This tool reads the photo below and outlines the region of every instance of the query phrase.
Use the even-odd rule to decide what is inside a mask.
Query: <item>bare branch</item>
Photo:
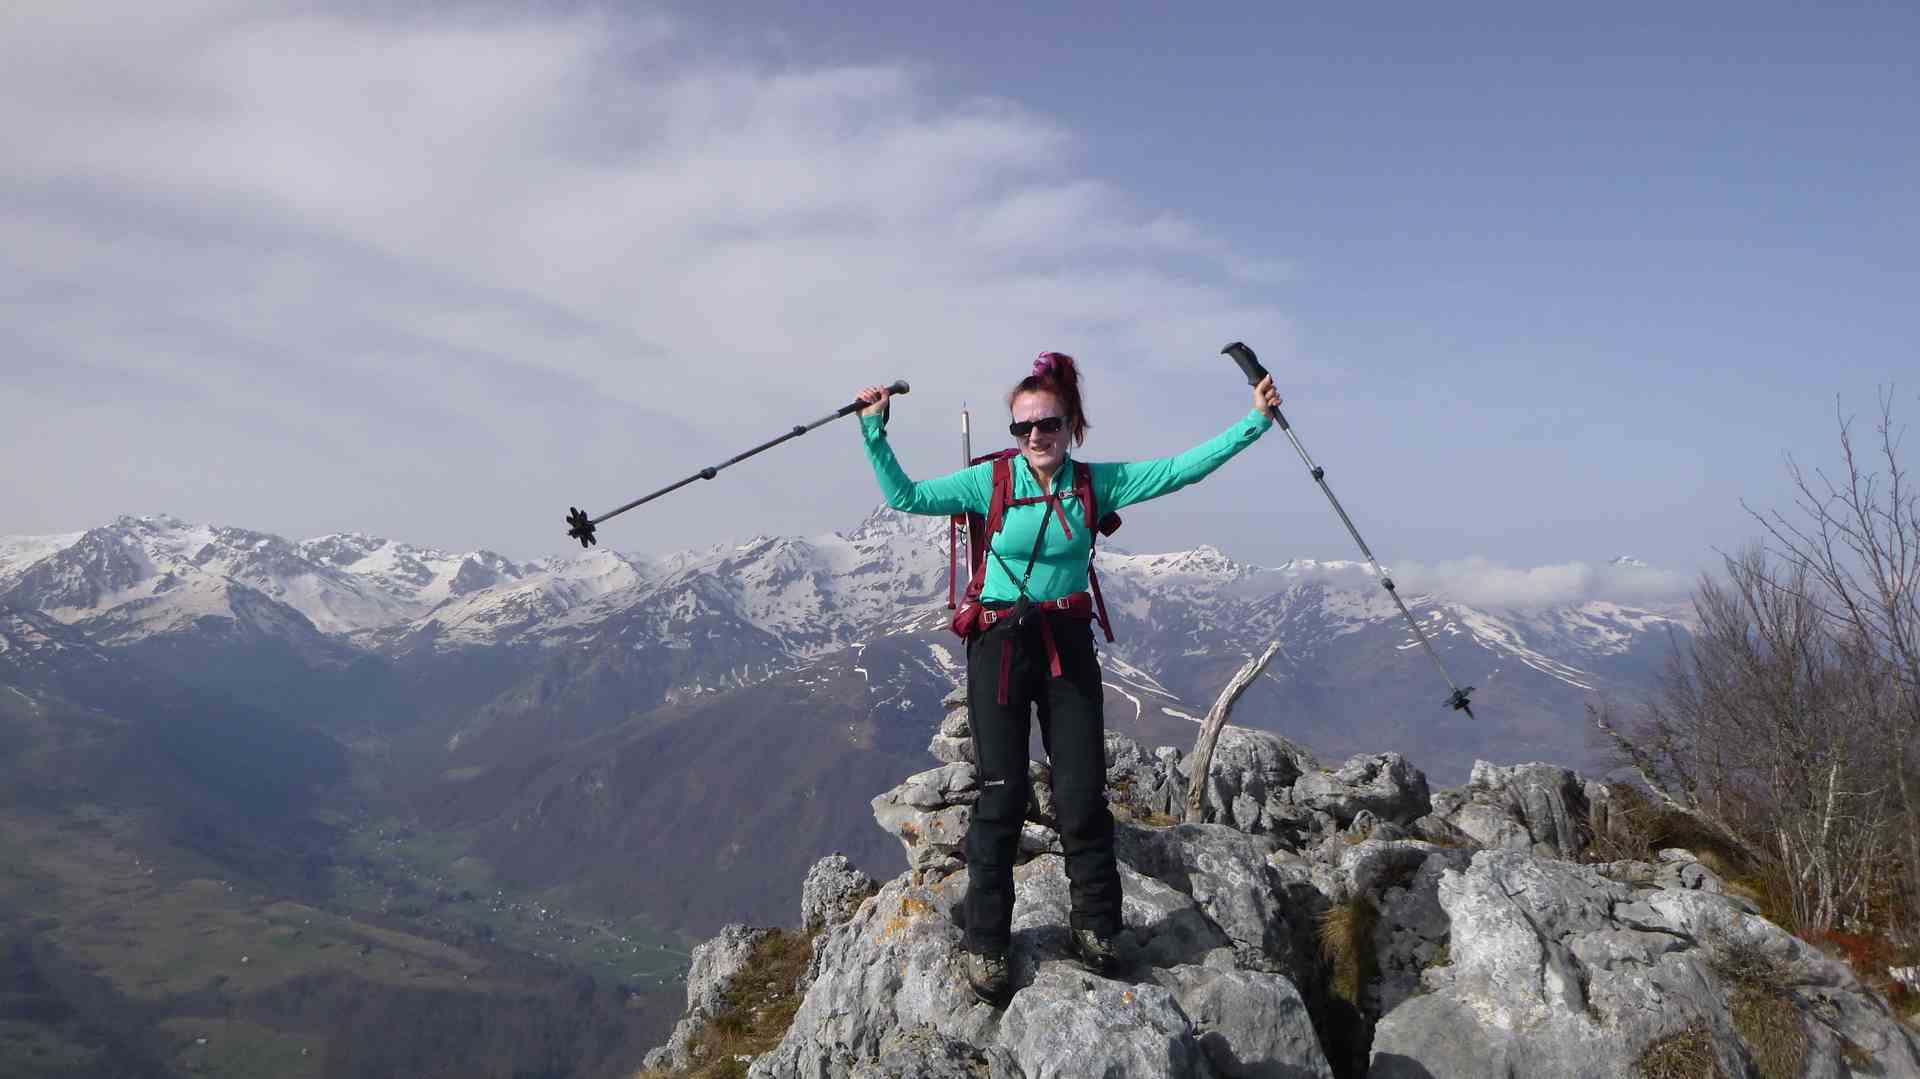
[[[1204,792],[1211,761],[1219,736],[1235,703],[1281,648],[1277,639],[1270,642],[1264,651],[1241,668],[1215,702],[1203,722],[1190,759],[1190,783],[1186,803],[1186,822],[1203,823]]]

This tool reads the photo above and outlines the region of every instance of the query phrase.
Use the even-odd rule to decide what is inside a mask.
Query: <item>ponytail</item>
[[[1066,411],[1067,427],[1074,444],[1083,444],[1086,431],[1091,425],[1087,422],[1080,390],[1079,374],[1074,360],[1070,355],[1056,352],[1043,352],[1038,356],[1029,375],[1021,380],[1007,396],[1009,410],[1015,399],[1026,393],[1041,392],[1052,394]]]

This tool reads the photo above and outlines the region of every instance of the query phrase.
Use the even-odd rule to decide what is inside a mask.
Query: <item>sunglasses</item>
[[[1062,416],[1050,416],[1038,420],[1018,421],[1009,424],[1010,434],[1016,439],[1024,438],[1036,428],[1043,433],[1050,434],[1059,432],[1066,422]]]

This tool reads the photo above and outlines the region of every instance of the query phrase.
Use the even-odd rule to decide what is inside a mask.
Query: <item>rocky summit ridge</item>
[[[909,870],[877,883],[836,854],[818,861],[804,882],[801,921],[812,955],[791,989],[799,1001],[778,1043],[734,1060],[756,1079],[958,1079],[962,1077],[1505,1077],[1850,1076],[1920,1077],[1920,1033],[1845,965],[1773,923],[1710,850],[1645,849],[1631,792],[1550,764],[1476,765],[1465,786],[1431,791],[1422,772],[1396,753],[1360,754],[1329,768],[1283,737],[1229,726],[1222,734],[1205,781],[1204,823],[1180,823],[1190,771],[1184,752],[1108,734],[1108,785],[1125,899],[1120,969],[1102,978],[1069,957],[1067,888],[1045,764],[1035,762],[1016,890],[1011,961],[1016,992],[1001,1010],[975,1001],[961,975],[959,908],[968,877],[959,849],[977,791],[963,696],[956,695],[930,749],[940,763],[872,799],[875,820],[904,844]],[[648,1056],[649,1075],[704,1066],[702,1030],[714,1025],[768,930],[733,924],[694,952],[687,1011],[670,1042]]]

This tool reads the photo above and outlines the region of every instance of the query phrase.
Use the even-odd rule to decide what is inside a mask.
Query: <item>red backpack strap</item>
[[[1108,617],[1096,569],[1092,563],[1095,546],[1101,534],[1110,534],[1120,526],[1120,517],[1116,514],[1100,516],[1094,491],[1090,466],[1086,463],[1075,461],[1074,492],[1081,504],[1083,517],[1090,533],[1088,575],[1090,590],[1093,596],[1097,618],[1108,643],[1115,640]]]
[[[970,464],[992,462],[992,484],[989,508],[985,516],[974,512],[953,515],[950,521],[950,607],[955,607],[957,547],[957,526],[964,519],[968,529],[970,581],[962,600],[963,605],[977,601],[983,588],[986,552],[992,536],[1002,525],[1011,490],[1011,457],[1019,451],[1011,449],[975,458]]]
[[[992,484],[990,505],[985,524],[985,535],[989,537],[997,533],[1002,528],[1006,508],[1011,499],[1012,478],[1011,455],[1014,450],[992,458]]]
[[[1093,530],[1098,519],[1090,466],[1084,462],[1074,461],[1074,472],[1073,491],[1081,506],[1083,519],[1089,530]]]

